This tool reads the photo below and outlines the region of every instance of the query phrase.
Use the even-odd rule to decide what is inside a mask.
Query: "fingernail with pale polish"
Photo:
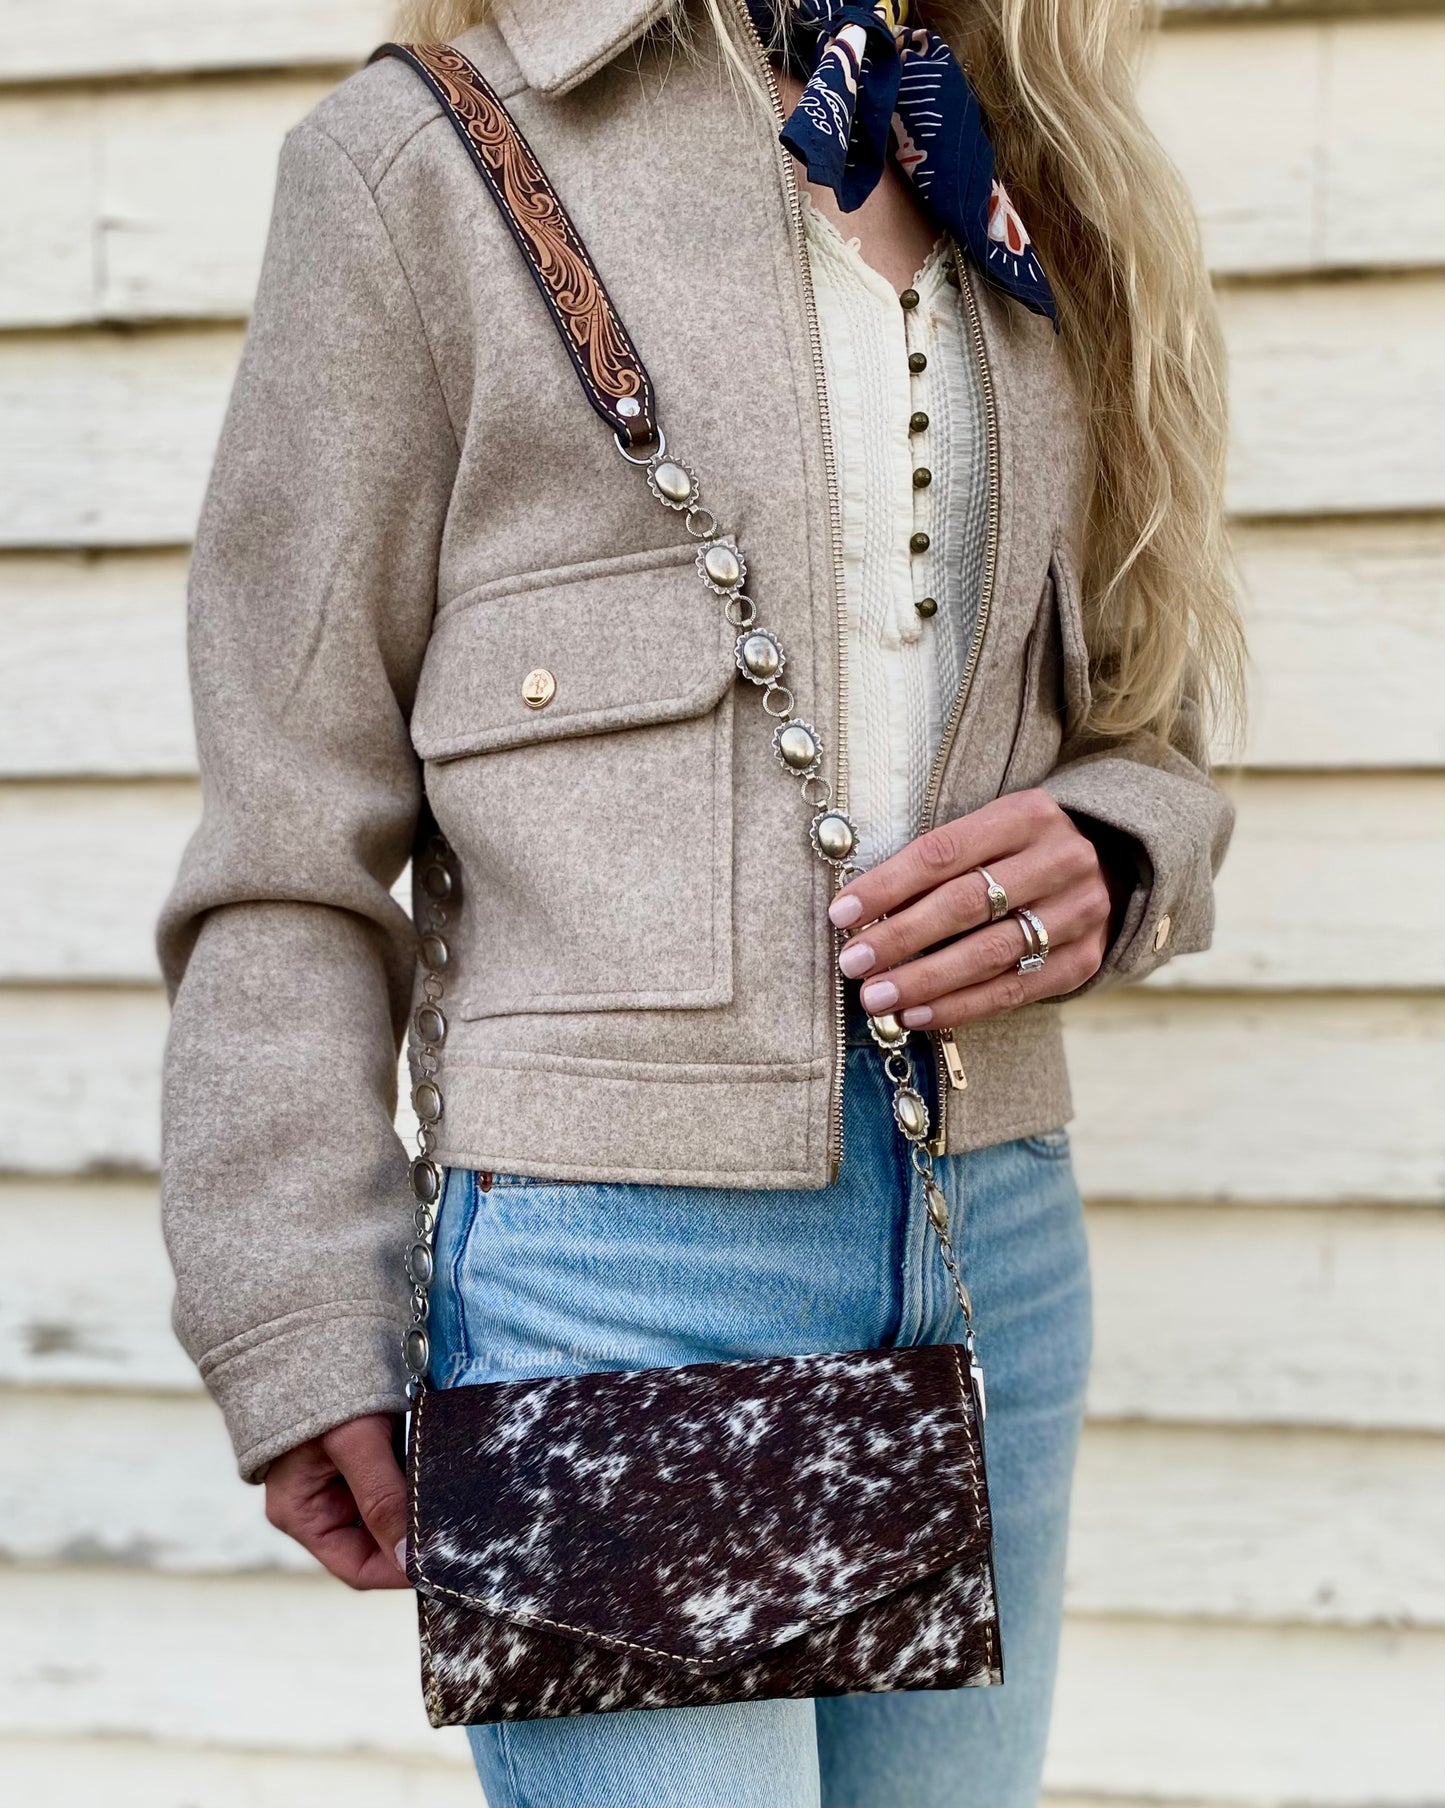
[[[394,1558],[400,1570],[405,1574],[406,1566],[407,1540],[404,1538],[398,1541],[394,1549]]]
[[[841,951],[838,960],[839,969],[846,977],[856,978],[867,972],[875,963],[875,952],[867,942],[855,942],[850,944]]]
[[[846,927],[856,922],[862,914],[862,906],[858,898],[852,896],[838,897],[830,904],[828,914],[831,921],[838,927]]]
[[[906,1028],[925,1028],[932,1022],[934,1014],[931,1007],[925,1006],[911,1007],[902,1013],[901,1020]]]
[[[898,989],[892,982],[881,980],[862,987],[861,1000],[866,1010],[873,1014],[889,1010],[897,1002],[899,995]]]

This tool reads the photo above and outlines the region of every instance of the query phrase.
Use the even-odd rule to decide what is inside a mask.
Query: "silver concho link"
[[[831,803],[833,785],[819,774],[823,759],[823,738],[812,725],[794,716],[795,694],[779,677],[788,661],[779,636],[759,622],[756,602],[744,592],[748,564],[734,536],[720,530],[716,516],[700,503],[701,482],[691,466],[667,451],[659,430],[659,445],[647,459],[620,450],[629,463],[643,467],[651,494],[668,509],[683,511],[687,532],[698,542],[695,563],[700,583],[722,600],[728,622],[739,631],[733,655],[741,676],[762,691],[762,707],[770,723],[774,751],[783,770],[799,781],[805,804],[813,813],[807,829],[814,852],[836,871],[840,885],[856,875],[859,833],[848,813]],[[947,1198],[934,1176],[933,1156],[928,1146],[929,1113],[926,1100],[914,1085],[907,1028],[892,1015],[869,1018],[869,1030],[883,1057],[895,1120],[907,1146],[912,1169],[922,1181],[930,1220],[963,1317],[964,1339],[981,1420],[985,1407],[982,1371],[977,1358],[971,1298],[961,1276],[952,1241]],[[422,1057],[436,1065],[435,1046],[425,1044]],[[790,725],[803,732],[782,739]]]

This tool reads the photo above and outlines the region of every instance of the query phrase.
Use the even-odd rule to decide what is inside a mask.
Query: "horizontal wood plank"
[[[200,1386],[196,1371],[170,1330],[173,1283],[161,1235],[158,1194],[154,1185],[109,1181],[37,1188],[0,1181],[0,1223],[25,1262],[39,1265],[0,1279],[0,1384],[195,1394]],[[57,1239],[63,1239],[66,1260],[56,1261]]]
[[[1217,925],[1211,950],[1168,963],[1150,983],[1162,988],[1213,989],[1406,989],[1445,986],[1445,946],[1431,954],[1445,883],[1445,776],[1252,775],[1225,782],[1237,810],[1234,838],[1216,887]],[[1389,902],[1361,880],[1361,869],[1390,875]]]
[[[0,0],[0,81],[72,80],[84,76],[143,75],[305,65],[344,65],[358,62],[389,33],[393,10],[389,0],[219,0],[200,8],[181,0],[66,0],[66,30],[57,32],[52,18],[28,0]]]
[[[1445,520],[1422,517],[1404,520],[1237,524],[1235,542],[1242,574],[1253,671],[1246,764],[1269,769],[1445,767]],[[0,776],[168,776],[194,773],[195,763],[184,649],[185,554],[176,552],[0,555]]]
[[[1139,95],[1146,117],[1190,185],[1211,267],[1222,275],[1445,263],[1445,116],[1435,99],[1445,88],[1445,19],[1371,16],[1342,22],[1173,31],[1160,36],[1147,63]],[[1409,208],[1381,207],[1378,198],[1393,191],[1411,195]]]
[[[193,775],[197,767],[185,653],[186,554],[180,551],[156,553],[0,555],[0,775],[28,777]]]
[[[1221,298],[1232,360],[1234,418],[1230,507],[1244,517],[1445,508],[1445,360],[1445,277],[1413,276],[1377,280],[1254,286],[1226,291]],[[240,342],[239,328],[13,335],[0,339],[0,411],[10,427],[0,445],[0,546],[180,544],[191,537]]]
[[[393,27],[393,7],[385,0],[225,0],[198,10],[181,0],[67,0],[67,31],[48,30],[49,18],[26,0],[0,0],[0,83],[282,67],[290,65],[340,66],[360,61]],[[1227,24],[1372,13],[1380,0],[1162,0],[1165,25],[1187,28],[1203,18]],[[1439,0],[1388,0],[1391,13],[1430,13],[1438,9]]]
[[[161,1060],[167,1025],[166,1003],[158,987],[133,990],[76,989],[0,991],[0,1172],[44,1174],[154,1172],[158,1157]]]
[[[1090,1206],[1088,1222],[1096,1304],[1096,1352],[1089,1399],[1098,1416],[1186,1422],[1303,1424],[1445,1430],[1445,1323],[1437,1304],[1445,1294],[1445,1213],[1372,1209],[1313,1213],[1211,1206]]]
[[[163,545],[190,542],[241,345],[239,328],[174,331],[10,336],[0,340],[0,415],[7,427],[0,439],[0,546]]]
[[[117,1569],[0,1571],[0,1734],[165,1738],[183,1734],[190,1742],[291,1753],[434,1756],[462,1738],[443,1743],[426,1723],[418,1677],[414,1600],[406,1590],[356,1594],[325,1576],[256,1576],[228,1579],[162,1577]]]
[[[1440,766],[1445,755],[1445,521],[1422,519],[1236,523],[1234,541],[1242,584],[1251,666],[1247,762],[1258,767],[1354,768]]]
[[[1286,1623],[1445,1626],[1445,1547],[1438,1535],[1438,1501],[1445,1496],[1445,1438],[1274,1428],[1190,1426],[1095,1421],[1086,1428],[1074,1495],[1067,1598],[1077,1612]],[[278,1570],[313,1574],[314,1560],[266,1522],[259,1493],[239,1482],[219,1414],[205,1398],[0,1389],[0,1563],[101,1564],[185,1574]]]
[[[438,1754],[391,1757],[372,1753],[360,1758],[340,1753],[315,1756],[225,1749],[141,1738],[0,1738],[0,1770],[15,1798],[34,1808],[190,1808],[298,1808],[299,1804],[344,1804],[346,1808],[484,1808],[474,1771],[454,1734],[437,1737]]]
[[[1445,1431],[1445,1328],[1437,1307],[1445,1282],[1445,1217],[1436,1212],[1234,1210],[1141,1205],[1089,1208],[1096,1295],[1096,1353],[1089,1403],[1097,1416],[1185,1423],[1284,1424]],[[154,1192],[142,1186],[34,1186],[10,1181],[0,1188],[0,1219],[12,1260],[0,1278],[0,1384],[193,1393],[199,1384],[168,1326],[172,1282],[160,1240]],[[60,1223],[66,1228],[67,1262],[45,1267]]]
[[[1445,278],[1425,275],[1364,281],[1247,286],[1226,290],[1219,296],[1230,360],[1231,436],[1229,506],[1240,515],[1298,515],[1440,508],[1445,495]]]
[[[263,1569],[315,1575],[320,1567],[299,1545],[266,1522],[262,1491],[240,1481],[218,1408],[203,1394],[133,1394],[122,1391],[17,1390],[0,1387],[0,1564],[103,1565],[180,1574],[234,1574]]]
[[[200,787],[190,782],[96,785],[53,783],[0,786],[0,919],[8,929],[0,954],[0,980],[82,979],[156,982],[160,976],[153,945],[155,920],[200,812]],[[93,881],[97,871],[106,875],[102,886]]]
[[[1212,267],[1226,275],[1445,263],[1445,118],[1430,102],[1445,85],[1445,19],[1391,19],[1168,33],[1159,38],[1142,87],[1144,110],[1192,188]],[[0,184],[13,198],[0,227],[0,326],[243,315],[249,308],[259,269],[281,136],[327,92],[328,79],[281,73],[191,84],[0,94]],[[1411,208],[1380,207],[1377,196],[1407,190]]]
[[[1445,1498],[1445,1439],[1298,1429],[1156,1425],[1096,1421],[1086,1427],[1074,1491],[1070,1539],[1068,1599],[1076,1612],[1287,1623],[1445,1625],[1445,1543],[1439,1536],[1439,1502]]]
[[[325,93],[328,83],[279,75],[270,78],[134,89],[0,95],[0,183],[14,199],[0,224],[0,326],[29,326],[124,320],[243,317],[251,307],[264,246],[282,137]]]
[[[1080,1178],[1091,1196],[1295,1201],[1445,1201],[1445,1000],[1172,994],[1147,988],[1082,1000],[1064,1011],[1076,1113],[1075,1147]]]
[[[1144,989],[1078,1001],[1065,1016],[1078,1118],[1075,1145],[1080,1176],[1092,1197],[1220,1199],[1292,1203],[1445,1201],[1445,999],[1371,995],[1334,997],[1195,995]],[[90,1170],[151,1170],[156,1162],[160,1057],[167,1017],[161,995],[149,990],[24,988],[0,993],[0,1171],[59,1175]]]
[[[1240,988],[1410,989],[1445,986],[1445,943],[1435,934],[1438,898],[1445,894],[1445,775],[1245,776],[1227,785],[1239,811],[1234,841],[1220,880],[1215,948],[1167,965],[1152,984],[1179,989]],[[158,977],[153,942],[154,923],[200,810],[199,788],[185,782],[0,784],[0,917],[9,931],[0,948],[0,982],[144,982]],[[1391,877],[1383,894],[1360,882],[1361,864]],[[97,869],[107,874],[104,887],[92,883]]]
[[[1049,1788],[1095,1798],[1100,1808],[1141,1801],[1171,1805],[1204,1800],[1258,1808],[1308,1804],[1313,1808],[1420,1808],[1438,1801],[1440,1777],[1445,1776],[1445,1721],[1436,1710],[1445,1688],[1445,1636],[1433,1633],[1376,1632],[1074,1619],[1065,1630],[1047,1774]]]
[[[414,1607],[405,1594],[353,1595],[330,1582],[290,1577],[198,1581],[92,1570],[0,1574],[0,1728],[27,1736],[169,1738],[181,1730],[195,1743],[289,1754],[435,1757],[459,1751],[460,1735],[438,1737],[425,1726],[415,1672]],[[1436,1704],[1445,1685],[1445,1635],[1076,1620],[1066,1630],[1049,1775],[1053,1790],[1229,1803],[1308,1802],[1331,1808],[1413,1808],[1430,1801],[1445,1755]]]

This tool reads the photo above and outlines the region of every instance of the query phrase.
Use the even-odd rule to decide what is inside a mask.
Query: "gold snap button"
[[[1162,951],[1168,940],[1171,932],[1172,922],[1169,914],[1165,913],[1159,919],[1153,938],[1153,944],[1155,951]]]
[[[525,703],[530,709],[541,709],[550,703],[556,693],[556,680],[551,671],[545,668],[535,668],[527,673],[522,684],[522,696]]]

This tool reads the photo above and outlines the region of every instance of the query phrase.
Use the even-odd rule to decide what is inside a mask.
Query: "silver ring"
[[[1037,914],[1026,907],[1020,907],[1011,912],[1024,934],[1026,948],[1025,955],[1017,962],[1016,971],[1021,975],[1034,973],[1042,970],[1050,951],[1049,937],[1043,923]]]
[[[1006,891],[982,865],[975,869],[985,882],[987,901],[990,913],[989,921],[994,922],[1000,920],[1009,913],[1010,907]]]

